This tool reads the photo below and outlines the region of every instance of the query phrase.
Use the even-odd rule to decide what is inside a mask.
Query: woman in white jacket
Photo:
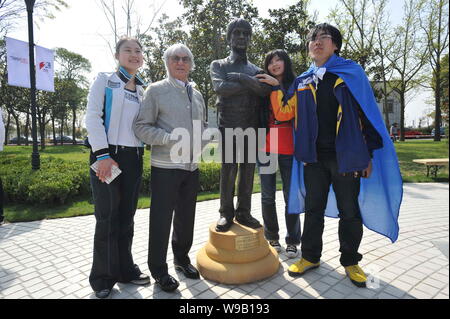
[[[90,176],[95,208],[96,224],[94,242],[93,263],[89,279],[91,286],[95,292],[97,298],[109,298],[113,286],[118,282],[145,285],[151,282],[149,276],[142,273],[133,261],[131,249],[134,231],[134,218],[142,175],[143,159],[143,145],[136,137],[133,131],[133,123],[138,114],[143,92],[143,82],[136,73],[143,63],[142,45],[134,38],[123,38],[117,43],[115,56],[119,63],[118,72],[110,73],[99,73],[89,91],[86,119],[86,126],[88,133],[88,139],[91,149],[90,164],[97,162],[98,166],[97,172],[91,169]],[[117,166],[122,172],[111,182],[107,184],[113,166]]]
[[[1,108],[0,110],[0,151],[4,150],[3,149],[3,145],[5,141],[5,129],[3,121],[2,112]],[[0,224],[1,226],[4,222],[3,205],[3,195],[4,197],[3,190],[2,181],[0,175]]]

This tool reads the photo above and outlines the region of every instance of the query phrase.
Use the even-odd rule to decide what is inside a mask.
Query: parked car
[[[9,141],[10,144],[18,144],[18,140],[17,136],[12,138]],[[21,144],[25,144],[27,141],[26,137],[22,136],[20,138],[20,142]],[[30,136],[28,139],[28,143],[32,143],[33,141],[33,140]],[[40,142],[40,138],[37,138],[38,142]]]
[[[405,132],[405,136],[414,136],[423,135],[422,132],[414,130],[408,130],[406,131]]]
[[[441,136],[445,135],[445,129],[446,128],[442,127],[440,129],[440,134]],[[431,132],[431,135],[434,136],[435,136],[435,129],[433,128]]]
[[[72,136],[67,136],[63,135],[61,140],[61,136],[56,136],[56,142],[60,144],[62,139],[63,143],[72,143],[73,141],[73,140]],[[83,142],[83,140],[79,139],[75,139],[76,143],[78,144],[82,144]],[[52,142],[50,143],[54,143],[53,137],[50,141]]]

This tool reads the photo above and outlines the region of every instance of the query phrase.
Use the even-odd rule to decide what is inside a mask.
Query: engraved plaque
[[[240,236],[236,236],[235,241],[235,249],[239,251],[248,250],[253,249],[259,247],[259,239],[257,234],[252,234],[250,235]]]

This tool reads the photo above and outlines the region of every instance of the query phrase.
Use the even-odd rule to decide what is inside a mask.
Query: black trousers
[[[231,145],[232,145],[233,157],[232,163],[226,163],[226,154],[232,150],[226,148],[226,139],[225,128],[220,127],[220,131],[222,134],[222,162],[220,176],[220,215],[230,219],[239,214],[250,214],[251,206],[251,197],[253,189],[254,175],[256,164],[256,148],[250,149],[249,142],[247,136],[244,137],[243,149],[239,146],[234,136]],[[237,205],[235,210],[233,201],[235,192],[236,178],[238,178]],[[255,160],[252,164],[249,160],[249,152],[255,152]]]
[[[0,176],[0,221],[1,223],[4,219],[4,211],[3,207],[4,193],[3,189],[2,180]]]
[[[116,154],[116,148],[110,150],[111,157],[117,162],[122,173],[113,181],[109,185],[100,181],[91,168],[90,177],[95,207],[96,226],[95,228],[93,262],[89,280],[94,291],[99,291],[105,289],[111,289],[118,282],[127,282],[137,277],[140,273],[139,268],[134,264],[132,256],[132,244],[134,233],[134,219],[142,176],[143,154],[143,148],[122,149],[119,147]],[[96,159],[91,152],[90,160],[91,165]]]
[[[152,191],[150,213],[150,232],[149,241],[148,264],[151,273],[154,278],[160,277],[168,273],[168,268],[166,260],[172,220],[173,218],[172,248],[174,256],[174,263],[182,265],[186,265],[190,263],[190,259],[188,255],[192,245],[193,237],[196,203],[199,184],[199,173],[198,169],[193,172],[179,169],[165,169],[152,166],[151,171],[151,187]]]
[[[261,183],[261,198],[262,212],[264,223],[264,232],[266,240],[279,240],[279,227],[277,215],[275,198],[276,194],[276,173],[270,174],[261,174],[261,168],[270,164],[268,163],[263,164],[258,161],[258,166]],[[271,154],[276,156],[281,177],[285,204],[285,209],[284,213],[286,226],[287,230],[287,234],[285,238],[286,244],[298,245],[300,242],[301,234],[299,214],[290,214],[287,212],[291,178],[293,155]]]
[[[337,162],[335,158],[329,159],[320,160],[316,163],[309,164],[304,167],[304,179],[306,191],[305,206],[305,217],[302,241],[302,256],[309,261],[315,263],[319,262],[321,256],[323,243],[322,238],[324,227],[324,212],[326,208],[329,190],[331,183],[335,192],[339,214],[339,228],[338,232],[339,236],[341,257],[340,261],[343,266],[348,266],[357,264],[362,259],[362,255],[357,252],[362,238],[363,232],[362,221],[358,202],[358,198],[360,190],[360,177],[355,178],[352,174],[343,175],[338,173]]]

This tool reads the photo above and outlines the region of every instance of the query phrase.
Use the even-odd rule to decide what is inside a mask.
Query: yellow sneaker
[[[363,270],[357,265],[354,265],[350,266],[344,267],[347,275],[350,279],[352,283],[358,287],[364,288],[366,285],[367,277]]]
[[[290,266],[288,270],[288,274],[292,277],[297,277],[302,275],[309,270],[312,269],[318,268],[320,266],[320,262],[316,263],[312,263],[303,258],[300,259],[300,260]]]

